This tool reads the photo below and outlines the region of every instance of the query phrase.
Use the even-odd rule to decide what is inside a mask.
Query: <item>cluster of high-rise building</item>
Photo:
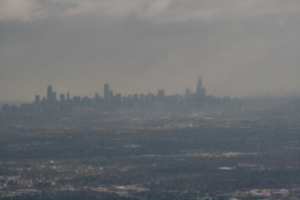
[[[190,89],[186,89],[185,94],[181,95],[176,94],[172,95],[165,95],[165,90],[158,90],[157,94],[131,94],[127,96],[122,96],[122,94],[114,94],[112,89],[109,86],[109,84],[104,84],[103,92],[103,96],[99,95],[97,92],[93,98],[88,97],[74,96],[71,98],[69,93],[57,95],[50,85],[47,88],[47,96],[42,98],[38,95],[35,96],[35,101],[30,104],[23,104],[19,107],[6,105],[2,106],[2,112],[6,113],[11,112],[32,112],[36,113],[49,112],[87,111],[102,111],[106,112],[113,111],[166,111],[196,108],[200,108],[208,104],[214,104],[220,102],[221,99],[211,96],[206,96],[206,90],[202,85],[202,80],[199,76],[196,92],[191,92]]]

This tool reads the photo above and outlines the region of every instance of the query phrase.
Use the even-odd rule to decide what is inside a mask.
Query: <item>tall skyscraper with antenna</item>
[[[104,84],[104,98],[107,102],[109,100],[110,96],[109,84]]]
[[[199,76],[198,80],[196,92],[196,96],[198,100],[200,100],[204,99],[204,98],[206,95],[206,90],[203,86],[202,88],[202,78],[200,77]]]

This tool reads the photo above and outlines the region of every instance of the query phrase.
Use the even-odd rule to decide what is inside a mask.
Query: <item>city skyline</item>
[[[53,0],[46,1],[28,0],[2,0],[0,6],[0,101],[18,100],[30,102],[37,91],[43,91],[45,86],[52,85],[58,91],[68,91],[72,94],[92,96],[95,91],[102,91],[102,86],[107,82],[115,90],[126,94],[150,92],[155,93],[162,88],[169,94],[183,94],[186,87],[195,90],[194,80],[201,74],[208,90],[208,94],[219,97],[229,96],[233,98],[270,95],[275,96],[300,95],[300,69],[298,65],[300,58],[297,53],[300,49],[298,19],[300,15],[300,2],[292,0],[284,1],[277,0],[249,1],[226,0],[221,2],[202,1],[160,0],[123,1],[65,0],[61,1]]]
[[[82,96],[77,94],[72,94],[68,91],[56,93],[58,92],[54,91],[52,85],[48,85],[46,95],[36,94],[34,98],[34,102],[38,102],[44,99],[44,101],[52,102],[55,101],[68,100],[73,99],[71,98],[76,97],[85,98],[83,97],[92,98],[100,98],[108,100],[110,99],[110,96],[120,95],[124,97],[125,96],[141,95],[145,95],[149,94],[157,96],[170,96],[174,95],[185,96],[188,94],[196,94],[201,98],[205,97],[206,95],[206,89],[202,84],[202,78],[201,75],[198,79],[197,83],[196,88],[194,91],[189,88],[187,88],[181,93],[170,94],[166,94],[166,91],[162,88],[157,90],[156,93],[148,92],[137,93],[127,94],[123,94],[122,91],[117,91],[117,93],[114,93],[114,90],[110,87],[108,83],[103,84],[103,91],[95,91],[93,96],[90,96],[86,95]]]
[[[62,93],[58,93],[48,84],[46,94],[45,96],[36,94],[33,102],[20,104],[20,106],[5,104],[1,107],[1,111],[6,115],[21,113],[34,113],[38,114],[43,113],[62,113],[75,111],[92,112],[117,112],[121,111],[150,113],[154,111],[164,112],[173,111],[188,111],[191,109],[202,109],[202,108],[214,105],[227,105],[231,102],[229,97],[223,99],[206,95],[206,88],[202,86],[202,78],[199,76],[197,83],[196,90],[192,91],[189,89],[185,89],[184,95],[175,94],[167,95],[166,94],[164,89],[159,89],[156,94],[150,92],[146,93],[136,93],[125,95],[121,93],[114,93],[113,89],[106,82],[103,86],[103,94],[99,96],[99,92],[95,92],[93,97],[73,95],[68,92]]]

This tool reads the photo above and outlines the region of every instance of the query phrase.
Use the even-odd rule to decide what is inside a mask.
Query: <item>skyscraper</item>
[[[99,99],[100,95],[99,97],[99,93],[95,93],[94,97],[95,96],[94,98],[96,99]]]
[[[41,96],[37,95],[35,97],[35,101],[37,104],[40,100],[40,97]]]
[[[202,78],[200,77],[199,76],[198,80],[196,92],[196,98],[197,100],[195,101],[199,101],[200,100],[201,101],[205,98],[206,94],[206,89],[202,87]]]
[[[53,100],[53,95],[52,86],[49,85],[47,88],[47,100],[48,102],[52,102]]]
[[[104,99],[107,103],[109,101],[110,97],[110,95],[109,84],[104,84]]]
[[[198,80],[196,93],[198,94],[196,95],[200,95],[202,92],[202,78],[200,77],[199,76]]]
[[[162,90],[158,90],[157,99],[157,100],[161,102],[164,101],[165,97],[165,91],[161,89]]]
[[[65,101],[65,95],[64,94],[60,94],[60,101],[61,103]]]

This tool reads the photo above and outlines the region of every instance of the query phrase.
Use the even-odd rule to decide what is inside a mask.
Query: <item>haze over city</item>
[[[237,199],[242,200],[250,199],[281,200],[300,199],[300,77],[300,39],[300,0],[75,0],[0,0],[0,200],[94,199],[127,200]]]
[[[167,94],[183,94],[186,88],[196,91],[196,79],[201,76],[208,95],[238,97],[266,95],[299,95],[300,74],[299,39],[300,29],[298,22],[300,15],[300,2],[295,0],[283,1],[278,0],[228,1],[159,0],[155,1],[139,0],[116,1],[72,0],[51,0],[47,1],[29,0],[1,0],[0,5],[0,101],[33,101],[35,94],[47,95],[42,93],[48,85],[52,85],[58,93],[70,92],[71,95],[93,96],[95,92],[102,92],[104,83],[109,83],[116,93],[126,94],[156,92],[163,88]]]

